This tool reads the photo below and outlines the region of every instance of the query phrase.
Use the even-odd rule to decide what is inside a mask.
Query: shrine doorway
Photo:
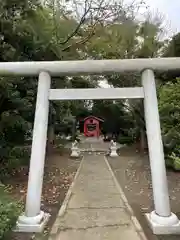
[[[87,137],[97,137],[97,138],[99,137],[101,132],[100,128],[100,124],[105,121],[100,118],[93,116],[89,116],[84,119],[84,135]]]

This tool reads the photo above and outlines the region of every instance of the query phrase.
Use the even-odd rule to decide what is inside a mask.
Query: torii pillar
[[[176,215],[172,211],[171,213],[167,179],[165,163],[163,146],[161,134],[160,121],[158,108],[158,104],[156,90],[155,79],[153,71],[148,69],[142,72],[142,83],[144,90],[144,101],[145,117],[147,134],[149,153],[151,172],[152,180],[153,194],[155,210],[149,214],[146,214],[149,223],[152,229],[154,234],[171,234],[179,232],[180,234],[180,222]]]

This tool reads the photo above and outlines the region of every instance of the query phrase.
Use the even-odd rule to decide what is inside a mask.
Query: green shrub
[[[22,210],[21,205],[10,198],[8,194],[1,186],[0,188],[0,227],[0,240],[9,239],[8,235],[9,236],[11,232],[14,228],[16,224],[18,216],[19,216]]]
[[[174,152],[171,153],[171,154],[166,157],[166,165],[169,167],[171,167],[175,170],[179,171],[180,169],[180,159],[179,154],[178,154]]]
[[[21,164],[25,164],[25,165],[29,162],[30,154],[30,147],[28,146],[17,146],[13,148],[12,149],[9,154],[9,158],[11,159],[15,159],[16,160],[18,165]]]
[[[12,147],[6,146],[6,148],[2,151],[4,151],[4,155],[1,151],[1,158],[2,156],[3,155],[3,159],[2,157],[0,162],[1,166],[0,179],[2,182],[4,177],[9,175],[12,171],[20,166],[28,165],[30,156],[30,147],[28,146],[20,146]]]
[[[118,138],[118,143],[122,144],[126,144],[129,145],[133,143],[133,140],[131,136],[124,136],[120,135]]]
[[[163,142],[166,161],[166,165],[172,167],[176,170],[180,170],[180,137],[180,79],[176,79],[178,80],[174,83],[168,83],[159,89],[159,107],[161,123]]]

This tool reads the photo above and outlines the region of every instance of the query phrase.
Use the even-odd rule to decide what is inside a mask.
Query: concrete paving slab
[[[115,225],[129,225],[130,223],[130,216],[128,216],[125,209],[121,208],[117,208],[97,209],[90,209],[84,208],[86,209],[69,209],[69,211],[62,217],[60,217],[59,221],[60,229],[76,229],[97,227],[101,227],[111,225],[112,223]]]
[[[71,230],[65,231],[61,231],[59,235],[56,239],[57,240],[102,240],[140,240],[139,235],[135,232],[133,228],[128,226],[110,226],[108,227],[102,227],[83,229]]]
[[[81,185],[75,192],[73,188],[72,195],[72,196],[75,195],[86,196],[86,198],[90,195],[96,195],[100,193],[101,193],[101,196],[108,197],[106,196],[116,195],[120,196],[119,195],[116,190],[116,188],[114,188],[110,185],[106,184],[108,185],[102,185],[94,186],[96,185],[86,187],[83,185]],[[106,188],[109,187],[109,190],[107,194]],[[88,191],[89,189],[89,193]]]
[[[113,184],[112,180],[113,182],[113,180],[111,176],[109,176],[108,172],[104,171],[104,175],[100,173],[97,170],[96,174],[92,174],[91,172],[87,172],[78,177],[77,181],[78,185],[80,182],[85,183],[89,183],[89,179],[91,179],[91,183],[90,181],[91,184],[96,184],[94,183],[100,184],[104,182],[106,180],[107,180],[111,183]],[[103,172],[103,169],[102,170]]]
[[[83,195],[88,194],[89,194],[90,191],[92,195],[93,194],[97,194],[101,192],[102,195],[108,195],[106,194],[113,195],[119,195],[119,194],[116,189],[113,185],[102,185],[104,184],[99,185],[95,186],[97,185],[88,185],[88,187],[87,187],[83,184],[84,185],[80,185],[78,189],[76,188],[74,189],[73,189],[72,193],[75,194],[82,194],[80,195],[85,194]],[[108,194],[106,188],[106,187],[110,188],[108,190]],[[77,190],[75,192],[75,189]]]
[[[73,194],[70,201],[68,205],[69,208],[102,208],[111,207],[109,208],[118,207],[123,207],[124,205],[122,200],[119,195],[115,195],[109,194],[108,193],[99,195],[100,194],[92,194],[92,191],[91,193],[85,194]]]
[[[95,174],[98,173],[98,174],[103,176],[102,172],[103,173],[105,174],[104,177],[106,176],[110,176],[109,175],[108,169],[101,167],[103,168],[99,169],[99,163],[97,163],[94,161],[87,163],[87,165],[85,167],[83,166],[82,165],[83,173],[82,175],[86,175],[86,173],[89,173],[96,176],[99,176]],[[96,169],[93,169],[91,165],[95,165],[96,167]],[[101,170],[100,172],[98,171]],[[88,170],[87,168],[88,166]]]
[[[91,177],[88,182],[88,178],[86,182],[84,179],[84,181],[79,178],[76,181],[75,186],[74,184],[73,192],[77,191],[78,190],[82,189],[86,190],[87,188],[87,191],[93,191],[93,189],[97,187],[98,188],[102,188],[100,189],[107,187],[108,187],[108,192],[109,190],[111,191],[114,187],[116,190],[116,186],[115,183],[111,181],[110,182],[108,178],[107,178],[102,181],[97,181],[97,179],[94,179],[96,181],[91,181],[93,180]],[[117,193],[117,190],[116,191]]]

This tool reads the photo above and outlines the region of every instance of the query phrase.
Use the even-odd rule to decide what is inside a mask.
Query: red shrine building
[[[99,137],[101,132],[100,129],[100,124],[105,121],[100,118],[93,116],[88,116],[90,117],[86,117],[84,120],[84,135],[87,137]]]

